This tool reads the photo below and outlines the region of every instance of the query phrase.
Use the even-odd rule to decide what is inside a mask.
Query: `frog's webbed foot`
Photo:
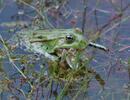
[[[81,57],[78,63],[77,62],[75,66],[74,63],[75,65],[75,59],[73,62],[72,59],[70,59],[67,55],[66,57],[66,61],[70,68],[73,69],[78,69],[80,67],[81,63],[84,59],[86,61],[90,60],[86,57]],[[80,63],[80,61],[81,61],[81,62]]]
[[[69,58],[70,57],[66,56],[66,61],[70,68],[73,69],[74,69],[74,65],[73,67],[74,63],[73,65]],[[75,67],[76,70],[78,67],[78,63]]]

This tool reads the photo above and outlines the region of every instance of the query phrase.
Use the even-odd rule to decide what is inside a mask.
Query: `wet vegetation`
[[[1,29],[0,34],[0,100],[27,100],[25,99],[34,100],[43,100],[41,99],[50,100],[67,100],[118,100],[129,100],[130,98],[130,44],[130,36],[129,32],[130,20],[130,10],[129,12],[130,5],[127,0],[86,0],[10,0],[0,0],[0,20],[0,29]],[[83,51],[87,58],[81,58],[81,54],[78,53],[76,56],[74,64],[73,63],[74,68],[70,68],[66,60],[57,61],[53,61],[38,53],[26,50],[25,46],[21,47],[19,41],[22,37],[17,35],[17,31],[23,30],[28,31],[37,28],[42,30],[61,29],[66,29],[77,28],[77,27],[81,29],[83,33],[86,37],[90,41],[102,44],[108,48],[109,48],[109,51],[103,51],[95,48],[89,47]],[[3,21],[4,17],[9,19],[7,21]],[[8,13],[10,8],[13,12],[8,14]],[[11,8],[12,7],[8,5],[12,5],[16,8]],[[78,64],[79,66],[78,68],[74,67]],[[3,14],[7,14],[7,17]]]

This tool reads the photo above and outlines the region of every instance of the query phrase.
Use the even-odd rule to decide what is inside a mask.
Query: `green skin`
[[[43,52],[44,51],[48,53],[52,53],[59,49],[70,48],[74,48],[79,50],[83,50],[85,48],[89,45],[89,41],[83,36],[80,29],[55,29],[53,30],[38,30],[30,32],[31,33],[27,35],[30,36],[32,36],[32,40],[31,38],[30,43],[42,42],[44,46],[43,48]],[[68,42],[66,38],[68,38],[66,37],[71,35],[73,39],[73,40],[69,42]]]
[[[82,33],[80,29],[76,28],[77,29],[60,29],[44,30],[32,30],[28,32],[27,31],[25,36],[24,34],[23,40],[26,41],[27,41],[24,45],[28,48],[30,49],[31,47],[31,50],[37,52],[35,53],[40,53],[45,55],[46,57],[52,59],[50,60],[55,60],[56,56],[55,58],[54,55],[51,55],[54,53],[59,56],[59,55],[61,56],[63,55],[62,51],[60,52],[61,48],[62,50],[64,49],[69,51],[69,49],[73,49],[77,51],[82,51],[87,47],[90,45],[91,46],[96,47],[100,49],[103,49],[105,51],[106,48],[104,46],[93,43],[87,40],[85,36]],[[69,59],[68,62],[71,62]],[[71,53],[71,50],[70,51]]]

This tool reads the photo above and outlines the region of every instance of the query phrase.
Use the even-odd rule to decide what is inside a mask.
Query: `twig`
[[[122,23],[126,21],[130,18],[130,16],[127,16],[127,17],[123,19],[119,22],[115,24],[110,28],[108,29],[104,32],[102,33],[104,34],[110,31]]]
[[[116,16],[110,19],[106,24],[101,27],[103,28],[100,28],[96,34],[98,34],[95,36],[99,36],[100,34],[103,30],[105,28],[109,25],[112,23],[110,22],[114,22],[113,21],[118,19],[122,17],[123,16],[122,12],[126,10],[130,5],[129,3],[125,8],[123,8],[121,13],[120,13]]]
[[[94,12],[96,23],[96,30],[99,30],[98,25],[98,20],[97,15],[97,11],[96,8]]]
[[[129,86],[130,84],[130,59],[128,59],[127,65],[128,69],[129,81]]]
[[[84,29],[86,21],[86,17],[87,5],[87,0],[84,0],[84,10],[83,15],[82,28],[82,33],[84,33]]]
[[[52,28],[54,29],[54,26],[48,21],[47,17],[44,16],[41,12],[42,11],[40,11],[34,7],[30,5],[22,0],[19,0],[20,2],[31,8],[37,12],[42,18],[44,20],[45,30],[46,28],[46,23]],[[45,11],[44,10],[44,12],[45,12]]]

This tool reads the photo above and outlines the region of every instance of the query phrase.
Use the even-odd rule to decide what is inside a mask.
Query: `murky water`
[[[123,13],[122,18],[119,18],[114,21],[111,21],[111,24],[104,29],[101,34],[100,39],[96,40],[110,49],[109,53],[89,47],[86,51],[87,54],[94,57],[93,61],[91,61],[89,65],[93,68],[103,81],[97,81],[94,76],[89,84],[89,88],[84,88],[76,98],[74,91],[69,91],[64,98],[66,100],[72,99],[81,100],[79,99],[88,100],[130,100],[130,71],[128,70],[130,66],[130,32],[129,28],[130,24],[130,7],[128,7]],[[32,28],[32,25],[37,15],[36,11],[32,7],[36,7],[35,5],[36,1],[31,0],[27,0],[31,6],[31,7],[22,4],[22,3],[11,0],[3,0],[2,4],[0,8],[0,33],[4,40],[10,40],[15,34],[18,31],[25,28]],[[96,4],[95,0],[90,0],[92,1],[88,1],[86,14],[86,18],[85,33],[89,40],[93,40],[96,32],[99,29],[109,21],[112,17],[117,16],[119,12],[118,10],[121,4],[123,9],[129,4],[130,4],[129,0],[124,0],[116,1],[118,0],[113,0],[113,5],[107,0],[101,1],[99,5],[96,8]],[[83,0],[70,0],[70,2],[64,5],[64,7],[59,10],[54,9],[48,10],[48,14],[46,14],[48,20],[54,27],[59,28],[68,28],[77,27],[82,28],[83,15],[83,10],[84,6],[83,4]],[[10,83],[0,86],[1,87],[5,87],[4,92],[0,87],[1,98],[2,100],[6,100],[12,96],[10,95],[16,95],[21,100],[26,100],[27,93],[31,90],[29,85],[27,82],[23,83],[22,78],[13,65],[9,63],[8,57],[4,57],[5,53],[2,53],[2,60],[0,60],[0,67],[3,67],[2,71],[4,69],[10,79],[15,82]],[[39,66],[33,69],[40,72],[40,66],[42,62],[39,58],[40,57],[37,53],[35,56],[28,56],[34,54],[24,50],[24,47],[18,48],[13,52],[11,51],[12,54],[17,57],[16,62],[22,69],[26,62],[23,55],[29,55],[25,57],[28,63],[33,63],[30,61],[34,61],[37,62],[33,65]],[[35,100],[39,95],[39,100],[45,99],[49,99],[51,100],[55,99],[55,95],[61,91],[64,85],[62,83],[58,88],[56,82],[54,82],[53,86],[53,93],[48,93],[49,89],[43,86],[50,84],[44,81],[42,85],[45,92],[42,93],[42,89],[36,89],[36,95],[38,90],[38,95],[31,96]],[[4,52],[5,50],[2,43],[0,41],[0,46]],[[22,58],[23,64],[17,61]],[[12,85],[11,89],[8,89],[8,85]],[[26,96],[25,96],[20,92],[23,90]],[[1,75],[1,80],[4,79]],[[103,83],[100,82],[105,82],[105,86]],[[118,6],[113,6],[116,4]],[[95,14],[95,9],[97,10]],[[28,74],[31,76],[31,73]],[[33,77],[32,79],[31,81],[33,81]],[[81,84],[78,86],[79,88]],[[54,0],[49,0],[52,1]]]

